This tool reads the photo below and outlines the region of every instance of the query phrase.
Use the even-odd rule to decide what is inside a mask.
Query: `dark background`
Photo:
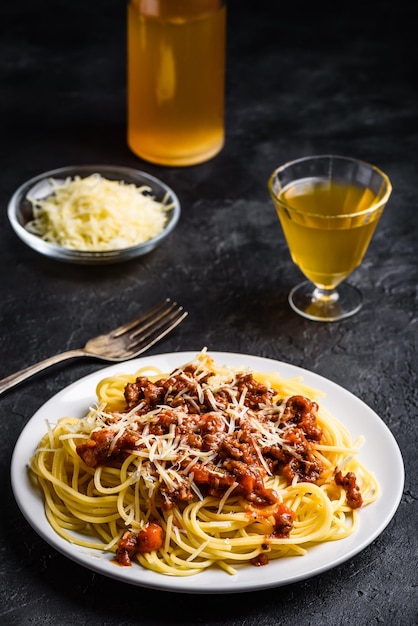
[[[157,625],[365,625],[410,626],[417,623],[417,355],[417,212],[418,148],[416,25],[414,3],[393,2],[318,3],[230,0],[228,23],[226,146],[214,160],[188,168],[165,168],[143,162],[128,150],[125,137],[125,44],[126,4],[121,0],[23,1],[2,3],[0,11],[0,257],[0,377],[65,349],[82,346],[89,337],[104,332],[168,296],[182,303],[190,314],[185,322],[150,353],[214,349],[276,358],[313,370],[354,392],[380,415],[398,441],[406,467],[405,491],[398,512],[381,536],[351,561],[309,580],[276,589],[229,596],[192,596],[159,592],[126,585],[87,571],[50,548],[26,523],[15,503],[10,486],[10,462],[14,444],[27,421],[47,399],[78,378],[102,367],[100,362],[73,361],[38,376],[1,396],[0,476],[2,495],[0,526],[0,624]],[[363,263],[349,278],[363,292],[364,306],[356,316],[335,324],[312,323],[295,315],[286,301],[289,290],[301,277],[291,261],[265,184],[272,170],[286,160],[310,154],[332,152],[357,157],[375,163],[390,175],[394,190]],[[13,233],[7,220],[7,204],[14,190],[27,179],[57,166],[105,163],[136,167],[162,178],[177,191],[183,207],[180,223],[165,245],[145,257],[119,265],[100,267],[72,266],[44,258],[24,246]]]

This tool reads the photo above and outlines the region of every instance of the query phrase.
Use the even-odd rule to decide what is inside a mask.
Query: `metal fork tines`
[[[134,320],[123,325],[107,333],[90,339],[83,348],[68,350],[27,367],[0,380],[0,394],[21,382],[43,370],[62,361],[78,357],[87,357],[100,359],[105,361],[116,362],[127,360],[138,356],[153,346],[175,328],[187,316],[187,312],[180,306],[170,300],[166,300]]]
[[[178,325],[188,314],[183,307],[167,298],[165,301],[156,306],[140,317],[128,323],[121,326],[112,333],[114,338],[122,337],[126,335],[125,340],[125,350],[130,354],[137,356],[159,341]]]

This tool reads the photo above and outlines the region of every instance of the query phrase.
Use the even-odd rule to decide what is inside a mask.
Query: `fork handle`
[[[51,366],[65,360],[78,357],[87,356],[86,350],[81,349],[75,349],[73,350],[69,350],[48,358],[25,368],[0,380],[0,394],[11,388],[30,377]]]

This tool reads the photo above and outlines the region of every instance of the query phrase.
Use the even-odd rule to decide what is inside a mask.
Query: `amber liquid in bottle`
[[[164,165],[183,166],[202,162],[214,156],[222,149],[224,142],[224,107],[226,7],[222,0],[184,0],[177,2],[170,0],[132,0],[128,6],[128,143],[133,152],[146,160]]]

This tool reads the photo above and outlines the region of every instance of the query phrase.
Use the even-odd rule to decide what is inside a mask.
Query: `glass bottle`
[[[224,146],[224,111],[226,36],[226,0],[130,0],[128,4],[128,68],[127,81],[128,103],[128,145],[135,154],[148,161],[168,166],[187,166],[205,161],[216,155]]]

